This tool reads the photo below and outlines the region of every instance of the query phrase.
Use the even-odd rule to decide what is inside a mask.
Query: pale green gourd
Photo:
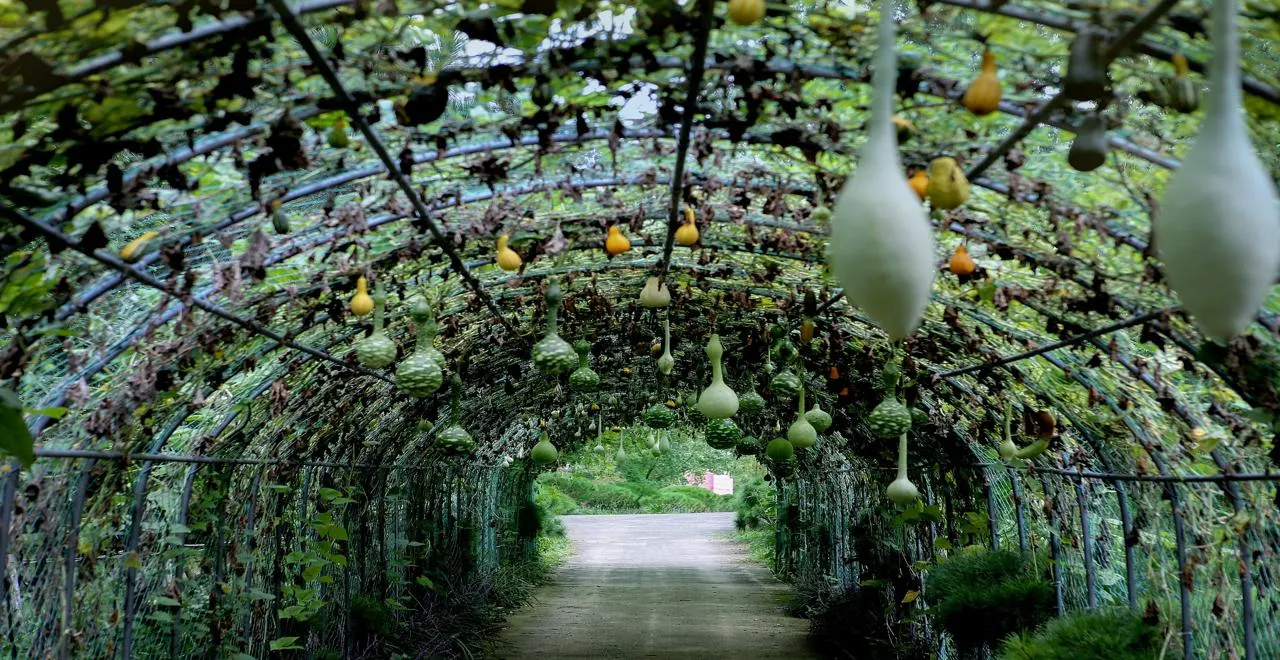
[[[670,375],[674,367],[675,361],[671,353],[670,343],[670,332],[669,315],[668,318],[664,318],[663,325],[664,332],[663,347],[663,353],[657,362],[659,372],[664,375]]]
[[[817,432],[813,425],[807,419],[805,413],[805,391],[803,386],[799,393],[797,414],[795,419],[788,429],[787,438],[795,449],[808,449],[816,444]]]
[[[712,383],[703,391],[698,399],[698,409],[707,419],[723,419],[731,417],[737,412],[739,405],[738,397],[734,391],[724,383],[721,360],[723,355],[723,349],[718,334],[713,334],[709,339],[706,349],[706,353],[711,362],[712,370]]]
[[[920,499],[919,489],[907,478],[907,434],[903,433],[899,438],[898,459],[898,470],[896,479],[886,488],[886,496],[895,504],[901,507],[909,506]]]
[[[558,451],[550,441],[548,434],[543,432],[538,441],[532,449],[530,455],[534,462],[539,465],[545,465],[555,463],[558,458]]]
[[[819,404],[815,401],[814,405],[809,411],[805,413],[805,417],[818,433],[822,433],[829,429],[833,421],[831,415],[820,408]]]
[[[1012,414],[1011,403],[1006,400],[1004,407],[1003,434],[1003,438],[998,448],[998,453],[1001,459],[1006,461],[1010,461],[1014,459],[1018,450],[1017,445],[1011,440],[1011,418]]]

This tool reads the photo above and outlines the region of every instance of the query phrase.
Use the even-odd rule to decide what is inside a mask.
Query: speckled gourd
[[[600,376],[589,366],[590,350],[590,345],[587,341],[579,339],[574,345],[574,349],[578,355],[579,367],[570,374],[569,384],[571,390],[582,393],[594,391],[600,385]]]
[[[397,349],[395,343],[384,333],[385,297],[380,281],[375,290],[374,300],[375,306],[374,330],[372,334],[356,343],[355,351],[360,364],[369,369],[379,369],[387,366],[395,361]]]
[[[415,351],[398,364],[396,372],[397,387],[414,397],[425,397],[437,391],[443,385],[444,375],[440,362],[433,358],[431,352],[427,350],[429,343],[428,323],[432,323],[430,308],[424,301],[420,301],[413,309],[412,316],[417,326],[417,345]]]
[[[741,436],[741,431],[732,419],[725,418],[721,419],[710,419],[706,424],[704,431],[705,442],[714,449],[730,449],[734,447]]]
[[[547,305],[547,334],[534,346],[532,355],[535,368],[547,374],[556,375],[570,372],[578,365],[577,355],[571,345],[560,337],[557,332],[558,312],[562,297],[558,282],[552,281],[549,286],[545,298]]]

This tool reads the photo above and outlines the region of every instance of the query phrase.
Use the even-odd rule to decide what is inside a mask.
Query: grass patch
[[[1117,609],[1092,612],[1077,612],[1052,621],[1036,632],[1013,635],[1005,640],[999,656],[1000,660],[1079,660],[1091,658],[1106,658],[1110,660],[1144,660],[1161,657],[1169,659],[1182,657],[1180,646],[1172,641],[1173,636],[1150,611],[1144,616],[1126,609]]]
[[[759,527],[737,532],[737,539],[746,545],[748,555],[752,560],[772,569],[775,553],[775,533],[773,527]]]

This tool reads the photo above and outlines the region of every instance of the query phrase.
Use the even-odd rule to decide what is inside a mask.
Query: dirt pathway
[[[537,592],[535,604],[514,615],[500,639],[499,658],[808,658],[805,621],[785,615],[780,608],[789,597],[789,588],[746,557],[740,545],[732,541],[733,513],[601,516],[567,516],[562,519],[574,546],[574,555],[549,583]]]

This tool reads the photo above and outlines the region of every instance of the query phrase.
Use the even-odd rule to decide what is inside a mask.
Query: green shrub
[[[774,488],[759,477],[740,482],[734,500],[733,509],[736,513],[735,523],[738,529],[742,531],[768,525],[772,525],[775,518],[775,510],[776,498]]]
[[[1041,570],[1035,569],[1028,558],[1016,552],[1003,550],[993,551],[969,549],[954,554],[929,572],[926,588],[936,604],[931,611],[945,630],[950,633],[961,651],[972,653],[986,647],[991,648],[1008,635],[1034,629],[1055,615],[1055,596],[1052,586],[1043,573],[1044,563],[1040,563]]]
[[[576,513],[579,507],[573,498],[563,492],[554,485],[538,482],[535,487],[535,501],[539,507],[556,515],[564,515]]]
[[[805,613],[810,620],[810,638],[815,648],[829,657],[856,658],[863,660],[887,660],[901,658],[927,658],[933,655],[927,643],[913,631],[909,607],[892,597],[892,585],[878,580],[869,580],[861,586],[833,594],[819,594],[808,600]]]
[[[1171,637],[1155,617],[1147,618],[1126,608],[1091,612],[1079,612],[1051,621],[1037,632],[1012,635],[1005,640],[999,656],[1000,660],[1147,660],[1160,657],[1168,659],[1181,657],[1180,645],[1168,641]]]

